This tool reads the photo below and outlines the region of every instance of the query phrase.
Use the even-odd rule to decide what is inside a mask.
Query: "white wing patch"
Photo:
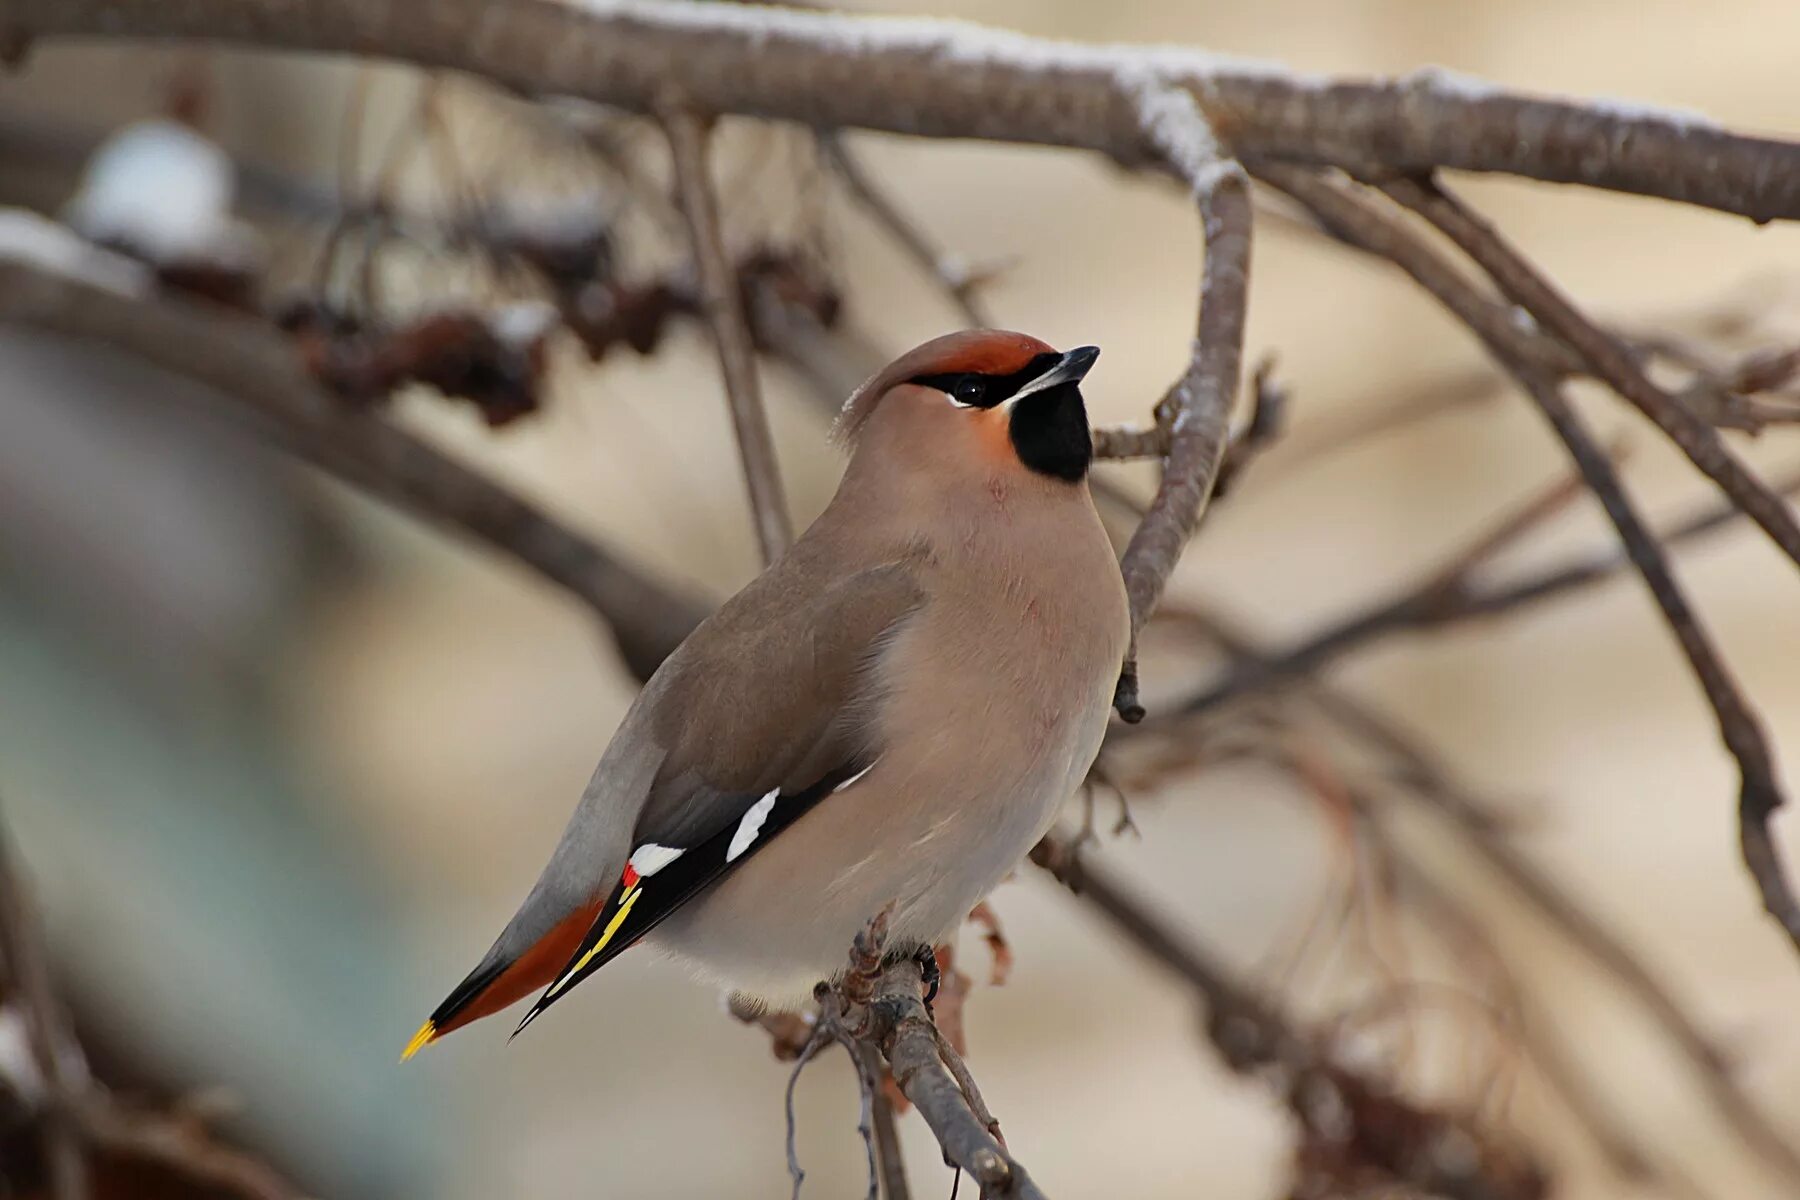
[[[650,877],[666,867],[684,853],[683,849],[664,846],[654,843],[644,843],[635,850],[629,859],[628,866],[640,877]]]
[[[769,791],[744,814],[727,848],[726,861],[730,863],[743,854],[754,843],[775,803],[781,789],[777,788]]]

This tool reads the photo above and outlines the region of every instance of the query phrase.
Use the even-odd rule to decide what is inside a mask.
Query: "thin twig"
[[[911,1194],[901,1150],[894,1108],[886,1092],[880,1085],[882,1066],[877,1050],[866,1044],[858,1044],[857,1051],[864,1077],[874,1085],[866,1095],[871,1106],[875,1146],[881,1182],[882,1200],[910,1200]]]
[[[1240,984],[1190,937],[1176,933],[1110,876],[1051,834],[1034,847],[1030,858],[1103,916],[1135,947],[1191,984],[1207,1004],[1206,1033],[1228,1067],[1240,1074],[1271,1070],[1305,1135],[1380,1171],[1384,1180],[1433,1195],[1474,1200],[1502,1197],[1535,1198],[1543,1194],[1542,1172],[1519,1148],[1486,1134],[1465,1117],[1412,1104],[1382,1081],[1365,1076],[1331,1056],[1326,1039],[1296,1027],[1272,1002]]]
[[[1703,1032],[1671,992],[1620,936],[1570,894],[1501,832],[1506,820],[1495,804],[1477,795],[1442,764],[1417,735],[1389,713],[1315,678],[1301,695],[1338,728],[1391,763],[1395,781],[1458,834],[1467,846],[1550,926],[1590,958],[1643,1007],[1687,1061],[1724,1120],[1741,1141],[1791,1181],[1800,1181],[1800,1153],[1738,1084],[1726,1053]],[[1256,668],[1274,656],[1245,630],[1215,610],[1199,609],[1191,614],[1230,657]],[[1114,729],[1115,736],[1137,730]]]
[[[161,1166],[205,1187],[248,1200],[301,1200],[302,1193],[262,1160],[215,1141],[192,1120],[126,1107],[95,1089],[84,1098],[79,1110],[79,1121],[84,1138],[108,1154],[133,1158]]]
[[[1521,981],[1505,959],[1490,929],[1458,895],[1412,856],[1400,854],[1390,840],[1383,843],[1388,865],[1412,908],[1437,932],[1446,948],[1455,951],[1475,950],[1482,955],[1516,1020],[1526,1051],[1553,1092],[1557,1094],[1623,1181],[1661,1187],[1688,1200],[1705,1200],[1704,1195],[1686,1175],[1662,1163],[1637,1137],[1598,1088],[1564,1038],[1549,1007],[1532,1004]]]
[[[708,169],[709,126],[705,119],[688,110],[671,110],[661,117],[671,149],[683,212],[686,216],[708,321],[711,328],[729,403],[755,526],[764,562],[772,562],[793,540],[793,531],[756,369],[754,350],[737,278],[724,247],[715,192]]]
[[[922,977],[918,964],[909,957],[885,963],[886,912],[882,913],[859,935],[845,976],[822,1000],[820,1028],[841,1030],[854,1039],[877,1049],[888,1064],[895,1084],[923,1116],[943,1150],[948,1163],[970,1173],[988,1197],[1045,1200],[1042,1192],[996,1136],[997,1126],[954,1047],[941,1038],[923,1002]]]
[[[840,1036],[839,1041],[848,1054],[859,1087],[859,1114],[857,1128],[865,1149],[867,1185],[866,1200],[881,1200],[882,1168],[876,1142],[874,1111],[877,1103],[887,1103],[881,1093],[879,1073],[869,1070],[865,1060],[864,1047],[851,1038]]]
[[[1286,430],[1288,393],[1273,377],[1275,357],[1267,354],[1257,367],[1253,376],[1251,416],[1241,429],[1230,435],[1213,490],[1214,499],[1222,496],[1232,480],[1279,440]],[[1168,453],[1171,440],[1170,430],[1164,423],[1147,427],[1128,424],[1096,428],[1091,432],[1095,459],[1121,461],[1164,458]]]
[[[824,156],[855,199],[907,254],[936,281],[969,325],[976,328],[990,327],[992,323],[979,294],[985,275],[970,269],[965,262],[935,246],[922,229],[908,216],[869,173],[838,131],[826,130],[816,136]]]
[[[1232,436],[1227,446],[1214,483],[1213,495],[1216,500],[1228,495],[1245,472],[1284,436],[1288,422],[1289,392],[1275,377],[1277,359],[1273,353],[1266,353],[1252,372],[1250,416],[1244,427]]]
[[[784,1103],[786,1126],[786,1147],[787,1163],[792,1185],[792,1200],[800,1200],[805,1174],[799,1160],[797,1146],[797,1118],[795,1108],[796,1089],[802,1073],[819,1051],[833,1039],[821,1024],[815,1030],[795,1060],[786,1085]]]
[[[1509,545],[1560,512],[1582,492],[1579,474],[1557,481],[1497,519],[1420,580],[1400,589],[1394,594],[1334,620],[1274,658],[1248,666],[1237,666],[1223,679],[1194,696],[1171,707],[1171,712],[1189,716],[1238,697],[1318,672],[1354,650],[1361,649],[1382,636],[1400,631],[1419,632],[1469,618],[1486,597],[1472,585],[1471,575]]]
[[[1248,297],[1252,209],[1247,177],[1237,162],[1221,158],[1211,128],[1190,94],[1153,79],[1143,82],[1137,99],[1141,121],[1158,150],[1193,188],[1203,227],[1204,255],[1197,335],[1186,371],[1158,409],[1158,426],[1168,429],[1169,445],[1158,492],[1120,560],[1131,611],[1131,644],[1114,699],[1116,711],[1129,723],[1145,715],[1137,694],[1136,642],[1201,517],[1214,485],[1226,445],[1230,411],[1238,389]]]
[[[1630,349],[1620,339],[1587,318],[1556,286],[1515,251],[1488,222],[1471,211],[1435,182],[1406,179],[1380,182],[1382,192],[1424,217],[1486,271],[1500,289],[1582,358],[1590,370],[1656,424],[1696,467],[1716,483],[1800,567],[1800,518],[1741,462],[1712,427],[1646,375]],[[1790,929],[1800,940],[1800,925]]]

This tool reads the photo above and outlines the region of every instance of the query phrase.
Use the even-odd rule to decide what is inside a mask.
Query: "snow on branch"
[[[1686,114],[1629,105],[1527,96],[1435,71],[1394,79],[1323,78],[1191,49],[1065,43],[953,22],[654,0],[566,4],[548,0],[356,0],[0,0],[0,30],[11,45],[54,36],[196,38],[275,49],[378,56],[473,73],[531,95],[569,95],[650,114],[675,102],[694,111],[751,115],[829,127],[1053,145],[1097,151],[1132,166],[1161,156],[1145,128],[1138,101],[1119,82],[1135,70],[1204,97],[1214,132],[1238,158],[1406,173],[1438,168],[1504,173],[1677,200],[1763,220],[1800,218],[1800,143],[1734,134]]]

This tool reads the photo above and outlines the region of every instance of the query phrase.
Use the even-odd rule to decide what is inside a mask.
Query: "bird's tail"
[[[575,909],[518,955],[505,954],[498,944],[438,1007],[416,1033],[401,1056],[403,1062],[440,1037],[478,1019],[498,1012],[533,992],[548,986],[573,956],[600,912],[601,900]]]

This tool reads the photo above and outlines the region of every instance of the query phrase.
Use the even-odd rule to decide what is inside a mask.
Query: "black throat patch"
[[[1092,457],[1092,441],[1083,399],[1077,383],[1065,383],[1024,397],[1015,403],[1010,419],[1010,439],[1022,463],[1031,470],[1070,482],[1078,482],[1086,476]]]

